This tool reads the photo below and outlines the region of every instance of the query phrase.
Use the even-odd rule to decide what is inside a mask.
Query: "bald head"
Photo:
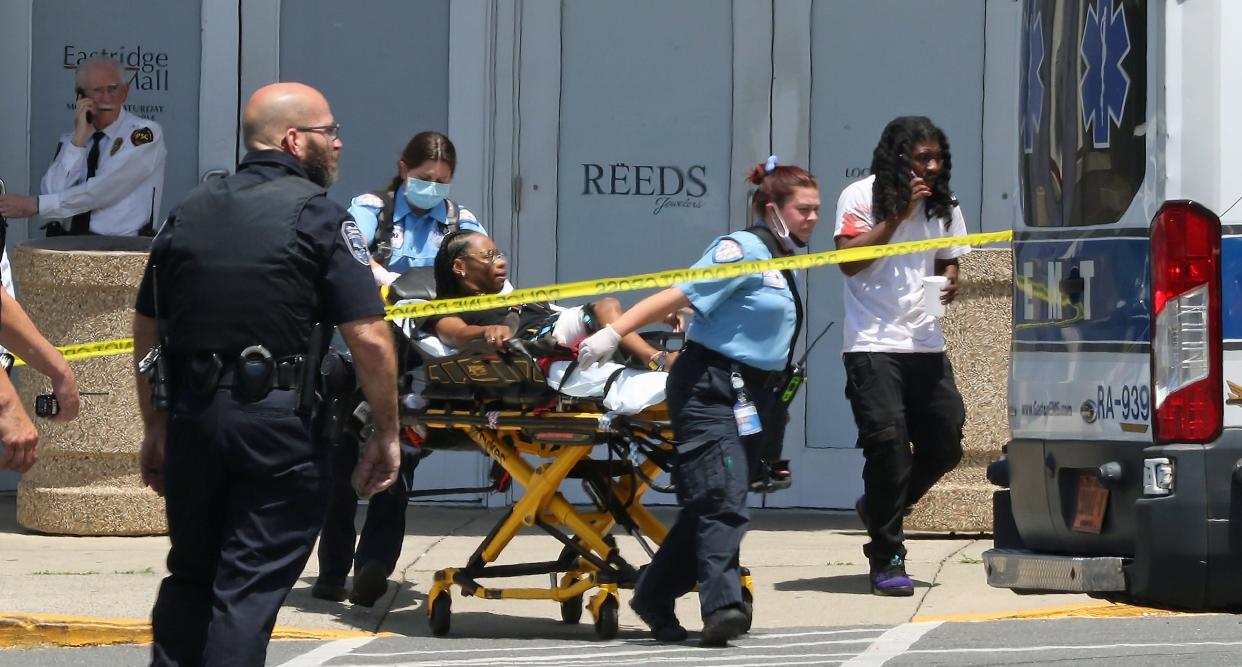
[[[282,140],[290,127],[319,125],[332,117],[326,98],[317,90],[304,84],[291,82],[267,85],[255,92],[247,104],[243,114],[243,139],[247,150],[282,150]]]

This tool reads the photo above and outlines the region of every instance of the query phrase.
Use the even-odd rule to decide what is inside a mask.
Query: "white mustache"
[[[101,111],[109,111],[114,110],[117,106],[110,104],[97,104],[97,109]]]

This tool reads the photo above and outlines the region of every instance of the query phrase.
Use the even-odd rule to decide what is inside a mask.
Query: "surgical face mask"
[[[449,184],[443,184],[423,180],[408,176],[406,183],[405,196],[410,205],[417,209],[424,210],[429,210],[435,207],[449,195]]]
[[[777,225],[773,225],[773,232],[781,241],[787,251],[792,252],[797,248],[806,248],[808,244],[790,233],[789,229],[774,206],[773,211]]]

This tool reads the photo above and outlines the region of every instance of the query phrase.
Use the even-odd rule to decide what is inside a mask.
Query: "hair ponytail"
[[[779,208],[784,204],[797,188],[806,188],[819,189],[817,179],[809,172],[798,166],[777,164],[777,158],[774,154],[764,162],[757,163],[747,174],[746,181],[758,187],[752,196],[751,207],[752,215],[756,220],[765,218],[767,205],[771,203]]]

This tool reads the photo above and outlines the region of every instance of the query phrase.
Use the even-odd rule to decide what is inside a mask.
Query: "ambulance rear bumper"
[[[1050,555],[1015,549],[1000,549],[992,548],[983,553],[988,583],[992,587],[1026,590],[1088,593],[1099,592],[1126,591],[1124,568],[1126,559],[1112,556],[1096,557]]]

